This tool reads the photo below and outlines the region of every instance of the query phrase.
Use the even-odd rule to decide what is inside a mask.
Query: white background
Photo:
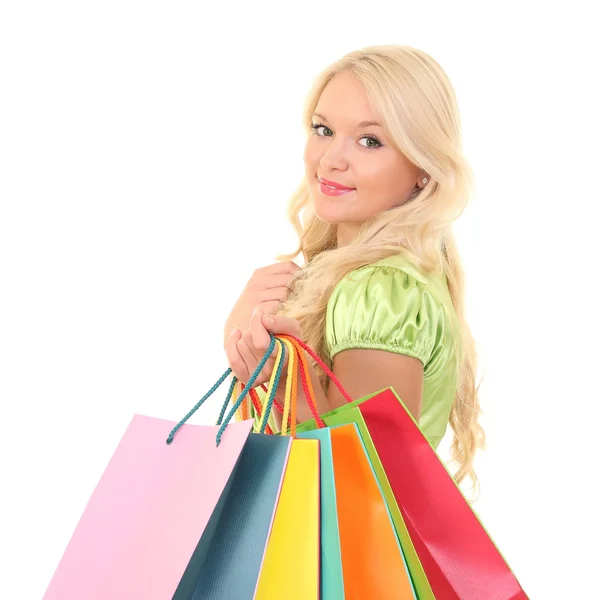
[[[221,330],[229,310],[253,269],[274,262],[274,256],[297,245],[284,216],[287,199],[303,175],[301,107],[311,81],[320,69],[349,50],[376,43],[410,44],[428,51],[443,65],[455,85],[462,113],[466,151],[477,175],[477,196],[457,228],[468,278],[470,322],[480,347],[488,448],[476,461],[483,491],[474,508],[532,599],[597,598],[598,535],[597,448],[598,389],[598,134],[597,32],[583,2],[562,3],[558,9],[535,3],[389,2],[219,3],[211,8],[196,2],[32,2],[8,0],[0,8],[0,392],[2,401],[0,547],[0,598],[41,599],[89,497],[134,412],[179,420],[226,369]],[[190,422],[212,423],[225,390]]]

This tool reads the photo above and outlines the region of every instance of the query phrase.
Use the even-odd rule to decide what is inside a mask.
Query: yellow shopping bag
[[[254,596],[254,600],[320,600],[320,443],[318,439],[295,439],[297,389],[294,348],[288,340],[279,340],[280,345],[268,390],[277,389],[286,346],[289,351],[288,374],[282,411],[282,427],[279,434],[285,436],[289,433],[292,437],[289,455],[271,530]],[[274,398],[271,394],[271,400],[262,399],[262,405],[254,405],[259,410],[254,414],[255,432],[265,432]],[[241,418],[247,417],[250,413],[248,400],[245,406],[240,404],[241,396],[230,412],[230,416],[241,407]]]
[[[319,499],[320,490],[319,481],[319,441],[311,439],[293,439],[290,454],[274,519],[273,525],[257,587],[256,600],[319,600],[320,542]]]

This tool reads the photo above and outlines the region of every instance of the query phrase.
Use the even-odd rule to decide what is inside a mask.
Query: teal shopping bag
[[[297,438],[317,439],[320,443],[321,524],[321,580],[322,600],[344,600],[344,589],[336,499],[335,483],[333,465],[331,437],[329,428],[298,433]]]
[[[239,461],[221,510],[215,512],[209,525],[215,532],[200,568],[196,570],[193,594],[189,596],[189,589],[178,590],[173,600],[227,600],[252,600],[259,577],[265,549],[267,544],[291,446],[291,438],[270,436],[251,433]]]
[[[250,433],[230,481],[207,527],[207,534],[198,546],[172,600],[254,600],[256,591],[291,450],[292,438]],[[235,385],[234,377],[217,423],[220,427],[215,437],[215,444],[219,445],[234,411],[225,416],[226,410],[230,403]],[[199,406],[198,404],[173,430],[170,440]],[[252,377],[248,386],[236,401],[240,403],[251,388]],[[275,390],[281,374],[281,367],[275,374]],[[218,381],[222,380],[231,372],[230,368]]]

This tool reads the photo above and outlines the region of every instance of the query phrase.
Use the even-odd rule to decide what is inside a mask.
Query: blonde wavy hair
[[[299,237],[299,246],[295,252],[278,256],[278,260],[292,260],[301,253],[305,264],[290,286],[290,293],[279,311],[300,321],[306,342],[331,367],[324,338],[327,303],[336,284],[351,271],[394,254],[405,253],[418,268],[427,273],[445,272],[459,325],[457,352],[459,379],[456,397],[451,410],[450,422],[454,435],[450,451],[451,457],[459,466],[453,477],[458,484],[469,475],[474,487],[479,484],[472,465],[476,450],[484,445],[486,435],[478,422],[480,411],[478,397],[476,348],[464,315],[463,271],[451,226],[467,205],[474,187],[472,171],[461,151],[461,125],[455,93],[446,73],[434,59],[424,52],[408,46],[382,45],[364,48],[349,53],[323,70],[314,82],[305,102],[303,124],[308,135],[319,97],[327,84],[339,72],[350,72],[363,84],[372,106],[378,111],[384,127],[399,150],[413,163],[429,175],[429,181],[423,189],[415,188],[405,203],[376,215],[363,224],[356,239],[348,245],[337,248],[336,226],[321,221],[314,212],[307,181],[303,180],[289,201],[288,216]],[[328,388],[328,380],[316,365],[324,389]]]

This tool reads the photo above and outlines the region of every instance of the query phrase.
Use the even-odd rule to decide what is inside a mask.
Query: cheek
[[[314,140],[310,139],[307,143],[304,150],[304,164],[306,170],[314,172],[319,162],[320,158],[318,151],[318,148],[314,145]]]
[[[356,173],[358,185],[361,195],[370,196],[375,203],[386,205],[380,208],[386,208],[390,207],[406,196],[412,189],[414,181],[411,174],[404,166],[396,161],[387,161],[379,159],[366,162],[361,165],[360,171]]]
[[[376,156],[366,161],[356,161],[354,168],[355,180],[358,188],[361,194],[372,196],[383,197],[388,196],[388,191],[393,184],[393,180],[396,178],[392,167],[384,161],[378,160]]]

